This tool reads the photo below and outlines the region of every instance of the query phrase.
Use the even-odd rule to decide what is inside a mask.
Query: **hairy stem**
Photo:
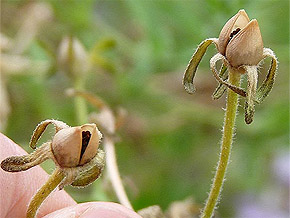
[[[26,216],[28,218],[34,218],[36,215],[37,211],[43,202],[52,191],[56,188],[59,183],[63,180],[64,176],[63,172],[58,168],[57,167],[51,176],[50,176],[48,180],[39,190],[34,196],[29,205]]]
[[[75,109],[76,113],[77,121],[79,125],[86,123],[87,123],[88,116],[87,111],[87,106],[85,101],[86,100],[79,96],[76,96],[74,99]],[[85,82],[83,78],[81,77],[76,77],[74,81],[74,89],[77,90],[83,90],[84,88]]]
[[[216,206],[221,192],[224,181],[227,168],[229,161],[231,151],[233,135],[234,133],[234,128],[236,115],[238,104],[238,95],[234,92],[232,90],[228,89],[227,103],[223,131],[223,135],[222,140],[221,151],[217,168],[213,183],[205,206],[201,214],[201,218],[212,218],[214,210]],[[229,68],[229,83],[235,86],[239,86],[240,82],[240,73],[236,72]]]
[[[133,208],[127,196],[123,185],[122,182],[118,168],[116,157],[114,144],[112,140],[108,136],[104,141],[104,146],[106,153],[106,159],[107,171],[109,175],[113,188],[121,204],[128,208],[132,209],[133,211]]]

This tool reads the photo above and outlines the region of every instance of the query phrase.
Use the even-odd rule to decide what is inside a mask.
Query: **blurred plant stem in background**
[[[111,183],[114,191],[120,203],[126,207],[133,210],[132,204],[130,202],[125,190],[118,167],[116,154],[115,149],[115,144],[114,142],[117,136],[115,131],[122,126],[124,121],[125,112],[122,110],[118,112],[116,118],[113,112],[105,102],[99,97],[83,91],[70,89],[71,90],[67,90],[67,95],[82,98],[92,104],[100,112],[90,116],[92,121],[97,124],[101,131],[104,135],[103,144],[106,154],[105,159],[106,157],[106,169],[105,171],[109,177]]]
[[[68,75],[73,84],[72,85],[75,89],[80,90],[84,90],[86,83],[86,78],[89,72],[90,68],[89,60],[88,59],[89,57],[84,47],[81,42],[77,39],[72,37],[65,37],[62,41],[59,47],[58,60],[59,66],[62,71]],[[87,115],[88,117],[86,102],[82,99],[76,96],[75,101],[75,107],[76,119],[79,125],[83,125],[81,124],[87,123]]]
[[[106,156],[107,172],[109,176],[116,195],[118,198],[120,203],[126,207],[131,209],[134,210],[129,200],[122,182],[121,176],[119,172],[116,155],[115,148],[115,146],[113,140],[108,137],[104,140],[104,144],[105,150],[107,155]]]
[[[83,124],[88,122],[88,112],[86,103],[84,99],[78,96],[77,95],[74,99],[75,109],[77,121],[79,125]],[[84,78],[78,77],[72,82],[74,82],[74,86],[73,87],[77,90],[84,90],[85,85],[85,81]]]

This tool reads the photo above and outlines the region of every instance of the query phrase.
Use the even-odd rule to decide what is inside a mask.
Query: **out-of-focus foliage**
[[[100,96],[114,108],[121,106],[127,110],[128,116],[124,126],[119,132],[120,141],[116,145],[119,166],[130,198],[136,210],[158,203],[164,210],[173,202],[191,197],[199,204],[203,204],[207,196],[218,156],[225,98],[213,102],[211,95],[217,84],[208,68],[208,61],[214,52],[212,47],[201,64],[196,77],[197,92],[193,95],[188,95],[183,89],[181,82],[184,70],[198,43],[209,37],[217,37],[224,23],[240,9],[244,8],[250,17],[258,19],[265,47],[269,47],[274,50],[280,62],[277,79],[272,92],[264,104],[256,106],[255,121],[250,126],[244,123],[242,106],[237,119],[237,131],[229,170],[223,193],[219,211],[221,217],[233,217],[242,214],[241,210],[245,196],[253,198],[263,208],[273,201],[273,195],[279,201],[273,210],[285,213],[288,203],[287,186],[278,179],[273,163],[284,153],[288,152],[289,100],[288,92],[289,72],[289,0],[268,1],[254,0],[224,1],[211,0],[179,1],[139,1],[135,0],[113,1],[78,0],[74,1],[16,1],[2,0],[1,5],[1,93],[8,92],[0,99],[2,108],[9,103],[4,113],[8,120],[7,126],[1,130],[28,151],[28,142],[36,123],[49,118],[60,119],[71,125],[77,125],[73,100],[65,95],[65,89],[72,87],[70,80],[61,70],[57,63],[57,54],[60,43],[65,36],[76,37],[84,46],[89,55],[91,69],[86,79],[86,90]],[[104,176],[102,180],[95,183],[99,184],[83,190],[67,189],[78,202],[93,200],[116,200],[108,187],[109,198],[100,195],[98,190],[107,188]],[[260,75],[265,75],[270,61],[265,61],[265,67],[261,69]],[[94,108],[89,105],[89,111],[94,112]],[[49,163],[46,168],[50,173]]]

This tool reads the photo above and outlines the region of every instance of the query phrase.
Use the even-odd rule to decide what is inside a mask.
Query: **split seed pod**
[[[230,65],[234,67],[238,67],[242,65],[257,65],[263,58],[263,42],[261,34],[258,23],[256,19],[250,20],[248,16],[244,10],[241,10],[227,22],[222,29],[220,33],[217,46],[219,53],[225,56]]]
[[[99,146],[99,142],[101,138],[101,135],[97,129],[95,124],[85,124],[85,125],[63,129],[56,133],[52,141],[52,151],[57,162],[61,167],[72,167],[79,166],[83,165],[91,160],[96,154]]]

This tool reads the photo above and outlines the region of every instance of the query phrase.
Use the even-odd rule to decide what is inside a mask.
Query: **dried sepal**
[[[81,168],[80,169],[79,174],[71,185],[74,186],[81,186],[83,187],[88,185],[97,179],[101,174],[104,168],[105,164],[105,152],[100,149],[99,148],[97,155],[89,162],[91,163],[86,164]]]
[[[56,133],[62,129],[70,127],[68,125],[61,121],[56,120],[52,120],[48,119],[48,120],[43,121],[39,124],[38,125],[35,129],[31,138],[30,143],[30,147],[33,149],[37,148],[36,147],[36,145],[39,139],[49,124],[53,124],[55,128],[56,132]]]
[[[219,83],[223,84],[229,88],[236,93],[244,97],[246,97],[246,93],[243,89],[236,86],[230,84],[230,83],[223,81],[223,80],[218,74],[215,66],[217,61],[221,60],[226,61],[224,58],[224,56],[219,53],[218,53],[212,57],[210,61],[210,67],[212,71],[214,76]]]
[[[243,68],[245,68],[247,75],[248,78],[247,93],[245,105],[245,121],[248,125],[249,124],[253,121],[254,111],[255,111],[254,106],[254,102],[256,98],[257,81],[258,79],[257,67],[255,66],[246,66]]]
[[[64,176],[63,180],[59,183],[58,188],[60,190],[62,190],[65,186],[69,185],[74,181],[78,174],[78,171],[76,167],[67,168],[63,167],[56,167],[62,172]]]
[[[263,53],[264,58],[269,57],[272,59],[271,62],[271,64],[267,75],[265,80],[263,81],[262,85],[258,88],[257,93],[256,101],[257,103],[261,103],[268,95],[269,93],[272,89],[275,79],[276,73],[278,66],[278,62],[277,58],[272,50],[268,48],[264,48]]]
[[[49,158],[50,158],[50,146],[51,142],[46,142],[48,143],[45,143],[33,152],[33,153],[21,156],[12,156],[5,159],[1,162],[1,168],[6,171],[9,172],[18,172],[27,170],[43,162]]]
[[[185,89],[189,94],[193,94],[195,90],[193,83],[193,80],[195,76],[196,72],[198,66],[208,47],[214,42],[215,44],[217,43],[217,39],[213,38],[210,38],[205,40],[201,43],[200,44],[195,52],[192,57],[185,71],[183,79],[183,84]]]
[[[214,100],[216,100],[220,98],[224,93],[225,92],[227,87],[224,84],[220,83],[219,84],[214,92],[212,96]],[[221,69],[220,67],[219,77],[224,81],[226,81],[228,78],[228,73],[227,68],[225,64],[222,64]]]
[[[104,168],[105,162],[104,164],[105,158],[105,152],[100,149],[99,148],[97,155],[87,163],[81,166],[68,168],[61,168],[61,169],[65,175],[65,177],[61,182],[58,187],[61,191],[66,185],[78,186],[79,187],[84,187],[90,184],[98,178],[101,174]]]

